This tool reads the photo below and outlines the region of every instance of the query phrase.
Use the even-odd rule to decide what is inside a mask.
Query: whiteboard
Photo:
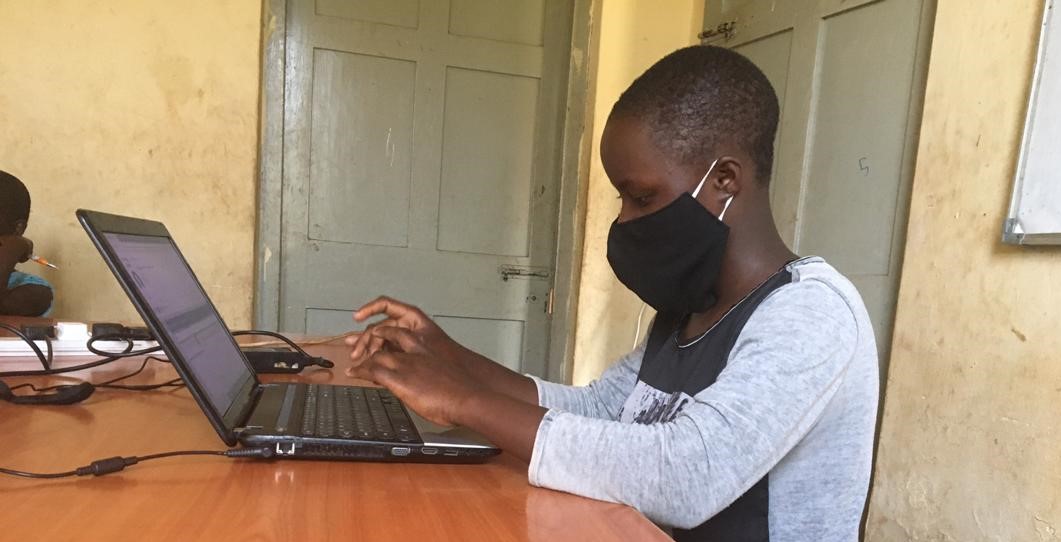
[[[1061,244],[1061,25],[1056,20],[1055,0],[1046,0],[1038,53],[1031,89],[1023,139],[1009,212],[1003,231],[1003,242],[1013,244],[1030,244],[1050,245]]]

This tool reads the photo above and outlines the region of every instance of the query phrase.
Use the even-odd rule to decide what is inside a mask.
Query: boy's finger
[[[394,326],[384,326],[376,328],[372,331],[373,335],[384,339],[391,343],[396,345],[404,352],[414,353],[415,352],[422,352],[424,348],[418,337],[407,329]]]
[[[361,322],[373,316],[380,314],[384,314],[393,319],[398,319],[414,312],[415,308],[410,305],[404,303],[385,296],[381,296],[376,299],[366,304],[357,310],[354,314],[355,321]]]

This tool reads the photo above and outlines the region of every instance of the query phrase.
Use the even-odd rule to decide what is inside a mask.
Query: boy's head
[[[673,52],[656,63],[633,82],[614,105],[601,139],[601,156],[605,170],[620,194],[623,204],[618,218],[620,222],[651,214],[672,202],[683,193],[692,193],[703,178],[699,201],[717,217],[729,202],[737,200],[729,214],[735,221],[747,218],[762,221],[769,217],[768,185],[773,161],[773,145],[779,118],[779,106],[776,94],[764,74],[748,59],[730,50],[711,46],[691,46]]]
[[[30,194],[24,184],[17,177],[0,170],[0,235],[23,235],[26,229],[30,212],[31,202]]]
[[[614,105],[610,118],[626,117],[640,120],[646,127],[652,140],[664,154],[679,165],[693,165],[704,168],[727,147],[738,147],[750,157],[756,170],[756,177],[763,185],[769,182],[773,160],[774,141],[779,119],[779,103],[774,90],[764,74],[750,60],[731,50],[712,46],[691,46],[673,52],[656,63],[633,82]]]

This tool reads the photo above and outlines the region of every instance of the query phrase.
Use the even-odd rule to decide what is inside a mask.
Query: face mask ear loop
[[[717,163],[719,159],[715,159],[717,160],[713,161],[707,172],[703,177],[691,195],[695,199],[696,199],[706,180],[710,174]]]
[[[723,209],[718,218],[721,222],[723,219],[725,214],[733,200],[735,196],[731,195],[726,201],[724,205]]]

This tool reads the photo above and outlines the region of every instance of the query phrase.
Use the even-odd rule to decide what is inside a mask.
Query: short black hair
[[[768,183],[772,172],[775,136],[777,131],[780,109],[776,93],[763,72],[745,57],[731,50],[719,47],[698,45],[676,50],[657,62],[635,80],[614,105],[611,115],[615,117],[631,117],[644,122],[650,131],[652,140],[667,156],[681,165],[690,165],[712,159],[720,142],[727,140],[737,144],[753,158],[760,182]]]
[[[31,202],[30,194],[24,184],[16,177],[0,169],[0,234],[7,235],[15,232],[15,223],[21,220],[28,220],[30,212]]]

